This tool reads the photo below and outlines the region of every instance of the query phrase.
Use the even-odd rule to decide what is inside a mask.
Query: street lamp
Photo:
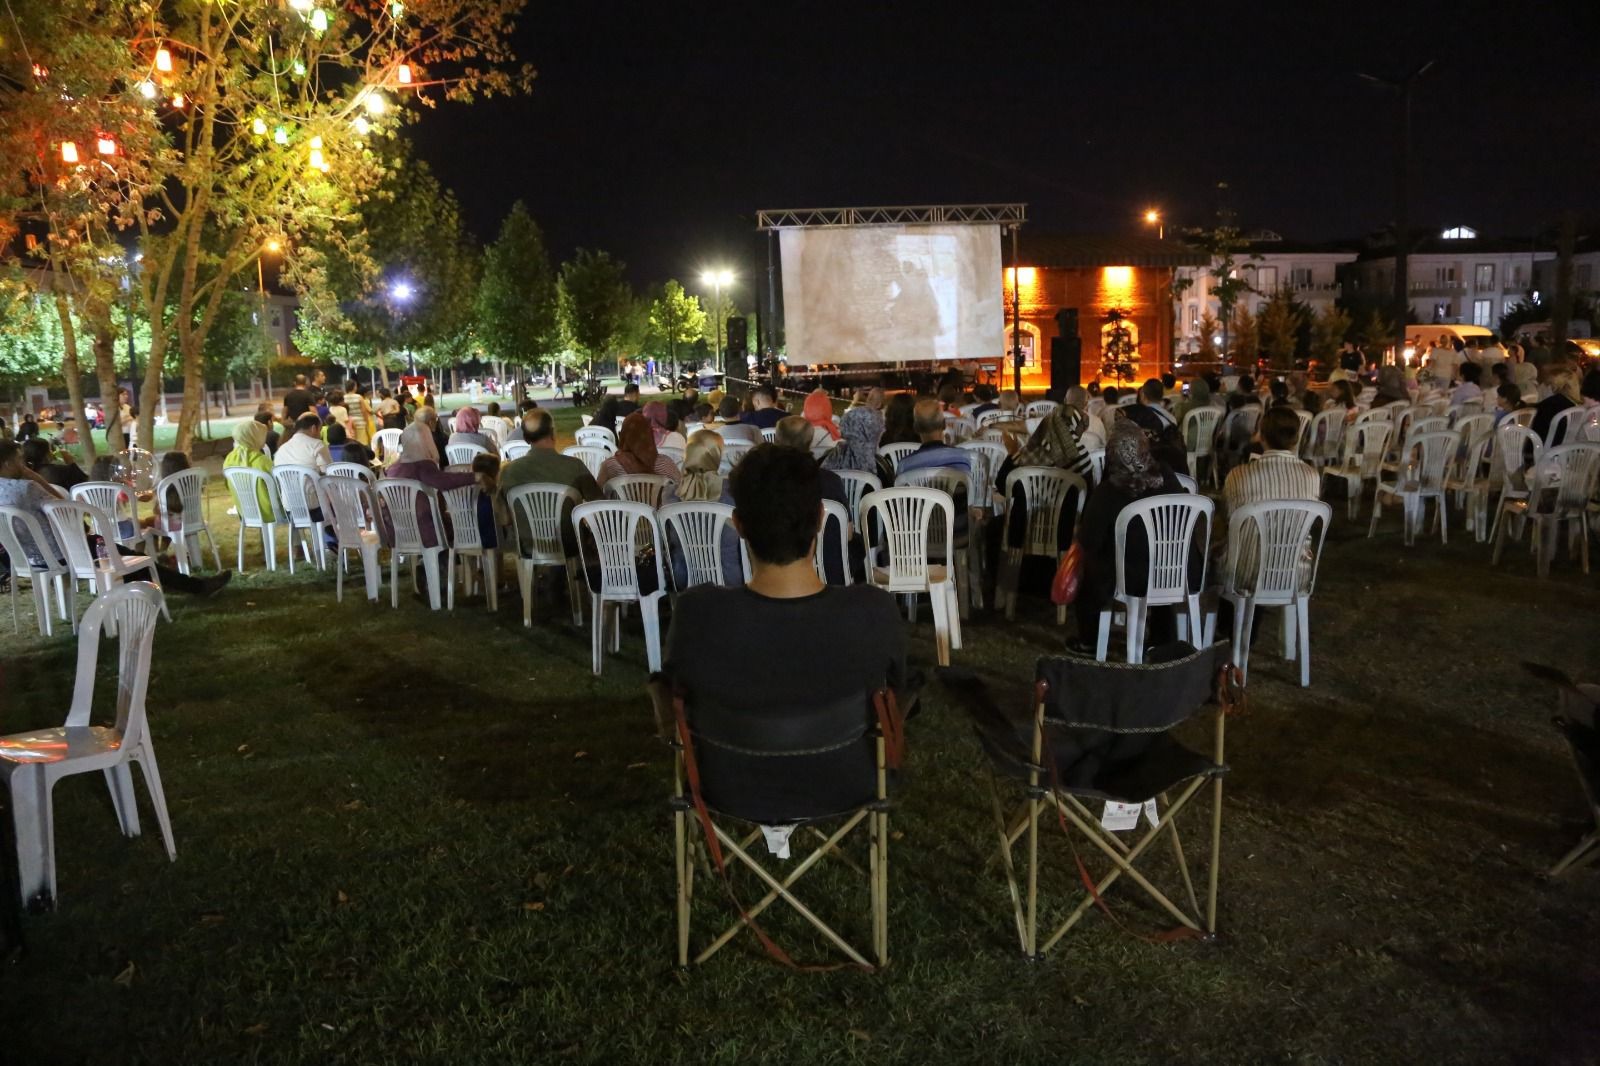
[[[1153,207],[1145,211],[1143,215],[1143,219],[1146,224],[1155,225],[1158,229],[1158,240],[1164,240],[1164,219],[1159,211]]]
[[[703,284],[714,287],[715,299],[714,309],[715,321],[716,362],[720,371],[726,372],[723,356],[722,339],[723,328],[721,294],[724,287],[731,285],[733,278],[732,272],[726,269],[704,272],[702,276]]]
[[[403,281],[397,281],[391,285],[390,292],[391,296],[395,301],[403,304],[409,302],[414,294],[414,289],[410,283]]]

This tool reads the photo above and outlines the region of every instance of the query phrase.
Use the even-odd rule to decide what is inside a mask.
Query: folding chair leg
[[[1181,842],[1176,820],[1168,818],[1164,823],[1167,828],[1175,860],[1182,877],[1192,912],[1198,916],[1200,908]],[[1166,793],[1161,793],[1160,800],[1163,805],[1167,805]]]
[[[1549,870],[1547,876],[1556,877],[1571,869],[1580,868],[1600,856],[1600,827],[1589,833]]]
[[[1000,799],[997,781],[991,767],[989,780],[991,805],[1000,847],[1000,855],[1007,881],[1020,948],[1026,955],[1029,951],[1028,928],[1012,853],[1013,839],[1008,830]]]
[[[690,915],[687,879],[689,875],[689,862],[686,841],[686,812],[680,809],[674,812],[676,879],[677,956],[679,969],[688,968],[688,958]]]
[[[1037,911],[1038,897],[1038,825],[1041,803],[1036,795],[1029,798],[1028,805],[1028,876],[1026,926],[1024,942],[1024,955],[1031,959],[1039,956]]]

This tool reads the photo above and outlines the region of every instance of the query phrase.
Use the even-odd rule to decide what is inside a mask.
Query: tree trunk
[[[115,339],[110,322],[111,306],[102,302],[95,302],[85,309],[93,332],[92,349],[95,361],[95,368],[102,408],[105,414],[108,431],[113,423],[112,413],[118,409],[117,398],[119,392],[115,364]],[[96,455],[92,441],[86,447],[86,454],[91,461]]]
[[[390,377],[386,350],[379,348],[376,353],[376,361],[381,377],[381,387],[386,388],[390,388]]]
[[[183,354],[183,387],[174,450],[188,452],[201,412],[201,401],[204,394],[199,337],[191,333],[187,349]]]
[[[1573,293],[1572,289],[1575,234],[1575,218],[1570,210],[1562,214],[1558,237],[1554,292],[1551,310],[1550,365],[1565,361],[1565,354],[1570,319],[1573,307]]]
[[[94,455],[92,432],[84,413],[84,403],[76,336],[70,305],[64,293],[58,290],[55,294],[55,303],[62,330],[63,346],[63,371],[65,376],[71,411],[76,424],[79,441],[85,447],[87,456],[92,459]]]

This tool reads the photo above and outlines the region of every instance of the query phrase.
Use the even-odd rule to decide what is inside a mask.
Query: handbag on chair
[[[1051,583],[1050,596],[1052,603],[1058,606],[1070,605],[1076,598],[1081,580],[1083,564],[1082,551],[1078,542],[1074,541],[1060,562]]]

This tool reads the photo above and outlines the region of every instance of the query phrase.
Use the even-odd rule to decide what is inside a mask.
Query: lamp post
[[[1145,211],[1143,215],[1144,222],[1149,225],[1155,225],[1158,230],[1158,240],[1164,240],[1164,219],[1158,209],[1150,208]]]
[[[267,321],[266,315],[267,305],[264,282],[263,260],[266,254],[275,254],[281,251],[281,242],[276,238],[269,238],[263,245],[263,252],[257,257],[259,314],[261,327],[265,330]],[[275,333],[273,339],[277,356],[281,359],[283,354],[282,346]],[[266,385],[270,396],[271,386],[269,365],[266,372]]]
[[[702,276],[702,283],[713,287],[715,299],[714,307],[715,323],[715,351],[717,367],[721,372],[726,373],[724,362],[722,339],[723,324],[722,315],[722,299],[721,294],[724,286],[730,285],[733,277],[731,271],[724,269],[713,271],[707,271]]]
[[[388,290],[391,302],[395,307],[404,307],[415,297],[415,289],[411,283],[402,278],[391,283]],[[415,365],[414,354],[408,347],[407,352],[408,368],[411,374],[415,375]],[[391,319],[396,316],[392,312]]]

